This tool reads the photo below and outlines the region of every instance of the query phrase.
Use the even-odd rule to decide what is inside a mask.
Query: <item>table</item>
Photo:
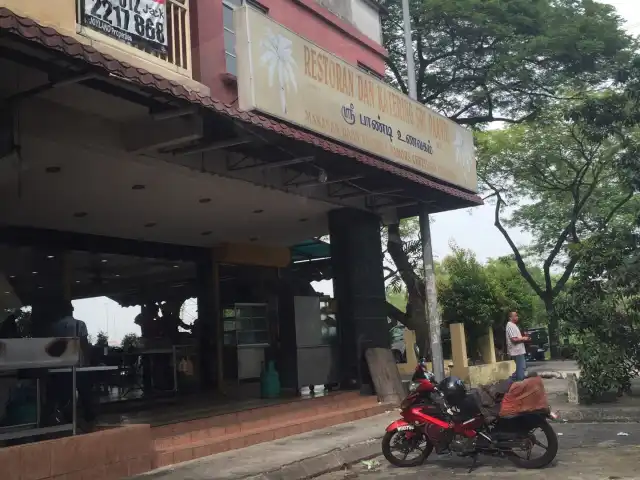
[[[36,377],[36,423],[19,425],[0,428],[0,441],[14,439],[36,436],[67,431],[71,431],[73,436],[77,434],[77,409],[76,380],[77,372],[87,372],[110,371],[119,370],[118,366],[97,366],[77,367],[73,367],[51,368],[46,370],[50,373],[56,374],[63,373],[72,373],[72,422],[68,424],[57,425],[49,427],[39,427],[41,419],[40,384],[40,379]]]

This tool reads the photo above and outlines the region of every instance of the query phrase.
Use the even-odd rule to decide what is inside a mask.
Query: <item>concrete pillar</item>
[[[389,329],[386,312],[386,298],[385,291],[379,217],[367,212],[347,208],[330,211],[329,216],[330,239],[334,290],[337,307],[337,320],[340,339],[340,374],[343,385],[355,387],[372,386],[364,354],[365,349],[375,347],[390,348]]]
[[[492,327],[489,327],[487,334],[479,339],[479,344],[480,350],[483,360],[485,364],[496,364],[496,355],[494,341],[494,336]]]
[[[73,272],[70,255],[68,252],[64,252],[60,254],[61,256],[61,267],[62,273],[61,277],[62,283],[62,292],[64,300],[71,301],[72,299],[72,292]]]
[[[220,301],[219,274],[218,265],[211,256],[200,259],[197,264],[198,300],[198,324],[197,335],[200,372],[200,380],[202,388],[208,389],[215,385],[219,391],[223,388],[223,350],[222,346],[223,340]]]
[[[458,377],[463,378],[467,376],[468,360],[464,324],[460,323],[450,325],[451,343],[453,366],[452,373]]]
[[[405,349],[405,354],[407,363],[412,369],[417,365],[418,359],[415,352],[414,346],[416,342],[416,337],[415,332],[405,327],[404,333]]]

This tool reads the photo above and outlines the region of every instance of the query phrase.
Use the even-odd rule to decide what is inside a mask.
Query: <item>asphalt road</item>
[[[515,480],[526,476],[552,480],[565,480],[577,478],[584,480],[598,479],[619,480],[627,478],[640,479],[640,424],[554,424],[559,440],[560,447],[557,459],[552,466],[542,470],[526,470],[518,469],[506,459],[487,457],[480,457],[477,468],[471,475],[475,476],[496,477]],[[420,467],[402,469],[391,466],[382,455],[367,464],[359,463],[347,470],[318,477],[319,480],[338,480],[358,478],[364,480],[381,480],[391,478],[398,478],[404,480],[415,480],[427,478],[435,480],[443,480],[458,476],[470,477],[468,470],[471,465],[471,459],[456,457],[435,457]],[[618,435],[623,432],[629,435]]]

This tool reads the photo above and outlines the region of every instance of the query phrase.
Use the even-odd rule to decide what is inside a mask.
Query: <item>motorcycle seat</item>
[[[498,418],[508,420],[531,415],[543,415],[545,416],[550,414],[550,409],[546,408],[548,409],[542,409],[524,412],[518,413],[513,415],[505,416],[501,416]]]

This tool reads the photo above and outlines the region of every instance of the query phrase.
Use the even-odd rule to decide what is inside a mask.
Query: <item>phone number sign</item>
[[[81,24],[123,42],[132,45],[150,49],[163,53],[167,53],[167,21],[166,0],[79,0],[83,3]]]

